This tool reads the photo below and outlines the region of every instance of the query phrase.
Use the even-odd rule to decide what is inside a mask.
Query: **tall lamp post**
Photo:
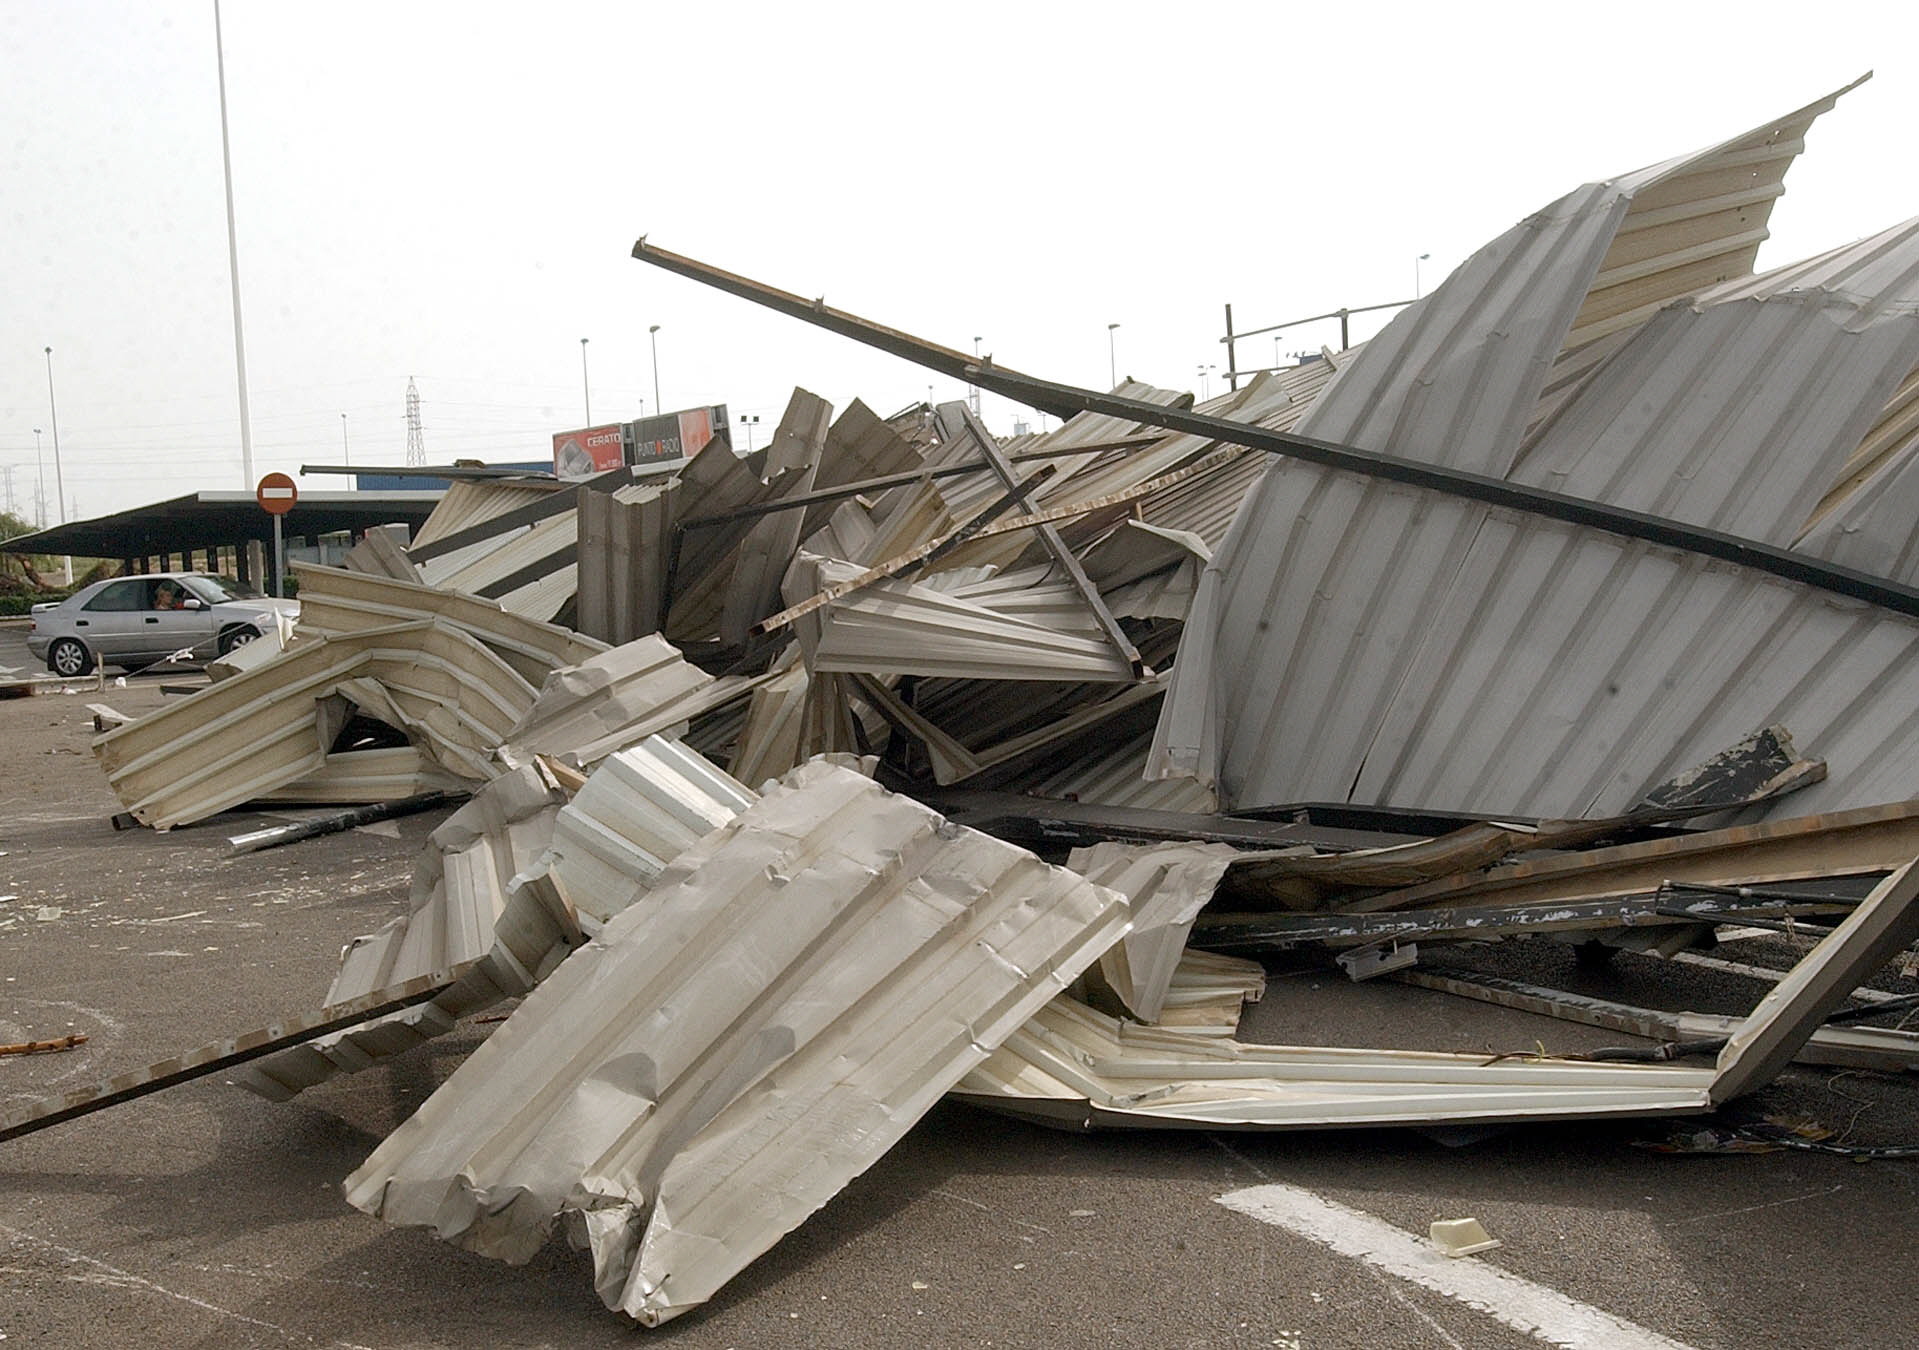
[[[218,77],[230,273],[235,339],[236,371],[241,440],[243,487],[248,490],[254,489],[250,420],[242,319],[241,290],[238,274],[237,243],[224,65],[223,31],[221,21],[219,0],[215,0],[216,60]]]
[[[1415,258],[1415,298],[1419,299],[1423,295],[1421,268],[1423,262],[1430,259],[1430,253],[1423,253]]]
[[[1120,324],[1116,322],[1107,324],[1107,329],[1109,337],[1109,388],[1117,388],[1115,344],[1114,334]]]
[[[56,464],[56,484],[58,520],[62,524],[66,524],[66,514],[63,473],[58,434],[57,407],[51,358],[52,348],[48,346],[44,349],[47,369],[51,425]],[[63,554],[63,575],[66,584],[71,585],[72,581],[71,557]]]
[[[753,452],[753,429],[760,421],[760,417],[756,415],[741,414],[739,418],[740,423],[746,428],[748,443],[749,455]]]
[[[583,398],[586,424],[591,427],[592,421],[590,407],[590,386],[588,378],[587,351],[588,338],[582,336],[580,340],[582,366]]]
[[[657,334],[660,330],[661,325],[655,324],[648,328],[651,353],[656,416],[663,414],[664,406],[660,396],[660,391],[657,352]]]

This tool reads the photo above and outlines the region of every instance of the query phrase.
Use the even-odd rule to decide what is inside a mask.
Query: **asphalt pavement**
[[[590,1262],[558,1236],[526,1266],[512,1268],[358,1214],[342,1201],[338,1185],[490,1029],[472,1023],[434,1045],[274,1105],[212,1077],[0,1145],[0,1333],[14,1346],[509,1347],[663,1344],[691,1347],[1535,1347],[1583,1334],[1586,1344],[1727,1349],[1909,1345],[1919,1312],[1913,1236],[1919,1162],[1866,1163],[1800,1153],[1677,1158],[1634,1147],[1665,1132],[1661,1122],[1518,1127],[1460,1148],[1409,1131],[1069,1134],[943,1103],[883,1159],[701,1309],[650,1333],[607,1311],[592,1292]],[[0,700],[0,1041],[86,1033],[78,1050],[0,1060],[3,1109],[317,1006],[344,942],[403,911],[413,859],[437,814],[227,860],[224,837],[263,820],[243,813],[168,834],[110,829],[115,802],[90,754],[90,701],[138,714],[162,705],[161,678],[146,674],[97,693]],[[1459,1049],[1565,1048],[1618,1037],[1395,985],[1347,985],[1319,970],[1280,971],[1241,1034],[1265,1040]],[[1919,1140],[1919,1091],[1900,1077],[1794,1068],[1750,1109],[1812,1116],[1853,1141]],[[1724,1003],[1755,999],[1759,989],[1631,956],[1618,975],[1645,1002]],[[1422,1241],[1432,1220],[1475,1215],[1504,1245],[1481,1256],[1410,1264],[1381,1225]]]

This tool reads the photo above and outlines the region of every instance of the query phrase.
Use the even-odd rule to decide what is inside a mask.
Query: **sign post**
[[[264,476],[256,487],[256,499],[260,506],[273,517],[273,593],[276,598],[284,598],[285,582],[285,561],[282,517],[292,509],[297,500],[297,488],[293,479],[284,473],[274,472]]]

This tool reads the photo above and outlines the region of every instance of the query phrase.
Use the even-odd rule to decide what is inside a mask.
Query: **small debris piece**
[[[88,1036],[82,1033],[74,1033],[48,1040],[32,1041],[0,1045],[0,1055],[25,1055],[69,1050],[87,1042]]]
[[[1478,1219],[1472,1216],[1459,1219],[1434,1221],[1430,1228],[1430,1239],[1436,1248],[1448,1257],[1458,1258],[1498,1248],[1504,1245],[1501,1241],[1490,1236]]]
[[[96,732],[105,732],[113,727],[134,720],[128,715],[120,712],[107,705],[100,703],[87,704],[87,710],[93,714],[93,724]]]
[[[1394,941],[1345,951],[1338,954],[1336,960],[1352,981],[1358,982],[1415,965],[1418,959],[1417,944],[1409,943],[1402,945]]]
[[[435,790],[396,800],[357,807],[317,819],[281,825],[229,837],[229,855],[250,853],[306,839],[336,833],[377,822],[426,811],[443,805],[466,801],[468,794]]]

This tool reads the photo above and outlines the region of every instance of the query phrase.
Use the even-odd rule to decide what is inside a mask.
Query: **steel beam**
[[[1545,518],[1555,519],[1746,567],[1903,614],[1919,618],[1919,589],[1734,535],[1602,503],[1415,460],[1387,455],[1039,379],[828,307],[651,246],[643,238],[634,246],[634,257],[784,313],[1064,419],[1080,412],[1094,412],[1238,445]]]

